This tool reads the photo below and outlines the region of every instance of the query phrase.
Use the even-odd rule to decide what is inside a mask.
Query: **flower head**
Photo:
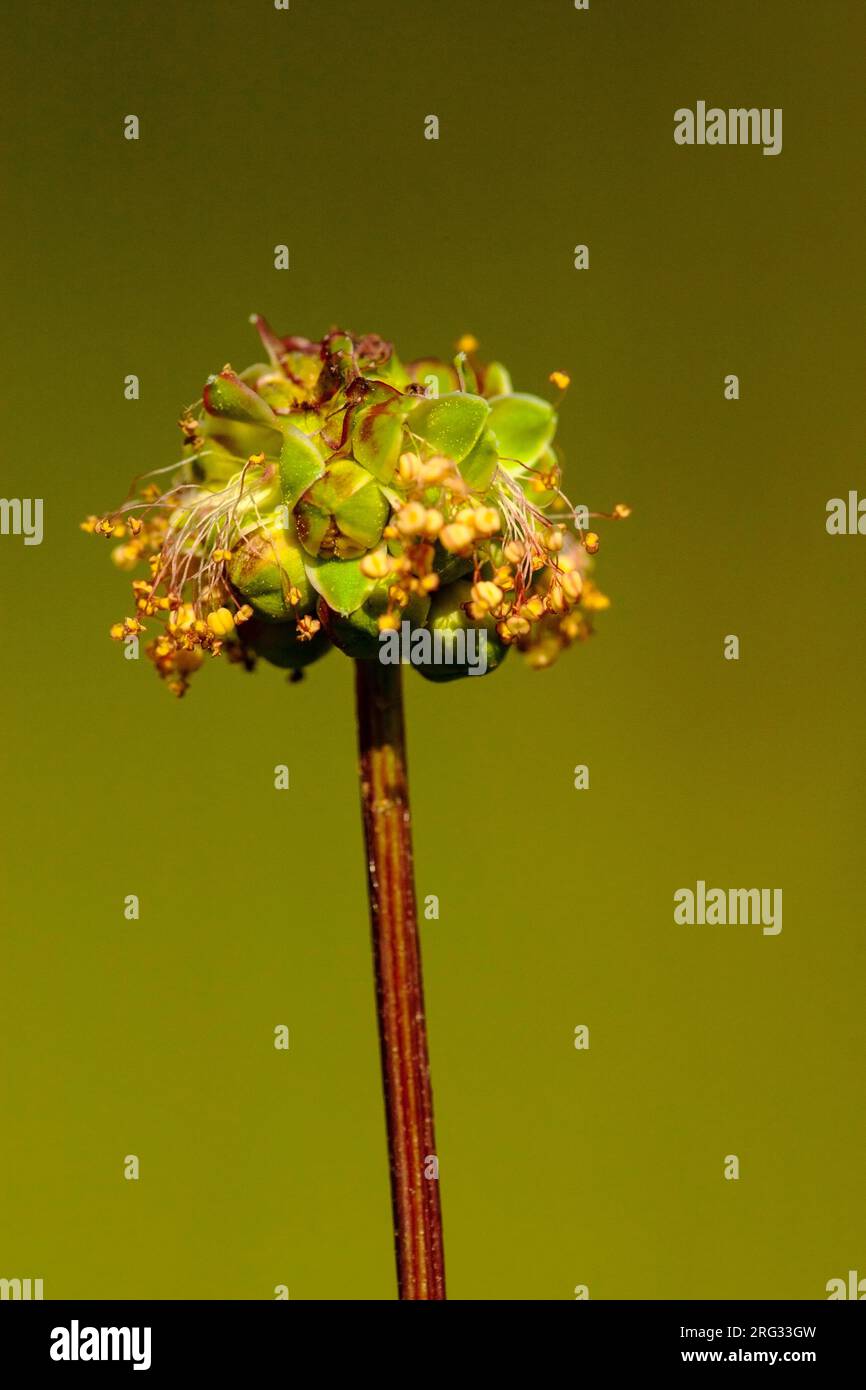
[[[201,401],[181,416],[182,458],[170,467],[153,470],[121,507],[83,522],[84,531],[114,541],[113,558],[119,568],[146,572],[132,584],[136,617],[112,628],[115,638],[157,624],[146,651],[174,693],[185,694],[191,673],[221,652],[250,669],[257,656],[296,672],[335,646],[355,658],[375,658],[381,633],[409,624],[431,629],[484,628],[491,648],[490,670],[515,646],[537,667],[549,666],[564,647],[591,634],[590,614],[608,603],[585,576],[600,540],[561,489],[561,464],[553,443],[558,418],[552,404],[538,397],[514,392],[505,367],[477,361],[477,340],[465,334],[453,364],[429,358],[403,364],[383,338],[331,330],[321,341],[277,336],[263,318],[254,318],[267,359],[237,374],[229,365],[206,381]],[[550,379],[563,390],[569,378],[557,370]],[[629,508],[619,503],[610,517],[627,517]]]

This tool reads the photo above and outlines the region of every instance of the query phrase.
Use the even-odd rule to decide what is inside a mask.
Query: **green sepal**
[[[294,624],[252,619],[239,630],[242,646],[280,669],[300,670],[326,655],[331,648],[331,643],[324,629],[320,629],[310,640],[302,641],[298,638]]]
[[[313,603],[313,594],[305,567],[305,558],[292,535],[278,527],[259,528],[248,534],[235,549],[228,563],[229,580],[242,601],[248,602],[257,614],[272,621],[287,621],[309,611]],[[288,603],[287,592],[293,586],[301,596],[296,606]]]
[[[209,377],[203,391],[203,404],[209,414],[248,424],[270,425],[273,429],[279,429],[279,422],[268,404],[232,370],[226,369],[219,374]]]
[[[360,558],[354,559],[307,559],[306,571],[311,584],[335,613],[346,615],[355,612],[365,601],[377,582],[363,575],[360,569]]]
[[[453,392],[434,399],[425,399],[408,416],[408,425],[411,432],[422,439],[434,453],[445,455],[459,465],[471,452],[479,438],[490,413],[490,406],[482,397],[458,392]]]
[[[553,407],[549,402],[533,395],[517,393],[495,397],[490,403],[490,427],[496,435],[501,458],[509,463],[531,464],[536,461],[552,438],[556,429],[557,417]]]
[[[460,473],[467,484],[474,492],[484,492],[489,487],[498,464],[499,456],[498,441],[492,431],[488,429],[483,432],[475,446],[460,466]]]
[[[483,373],[483,393],[488,399],[503,395],[508,395],[512,393],[513,389],[511,376],[504,364],[494,361],[485,367]]]
[[[388,484],[393,477],[403,448],[404,436],[404,420],[407,410],[406,398],[399,397],[366,406],[358,412],[353,422],[352,435],[352,448],[354,456],[380,483]]]
[[[369,549],[378,543],[388,517],[389,507],[378,484],[368,470],[351,459],[342,458],[329,465],[322,475],[305,493],[299,510],[304,512],[311,507],[328,517],[332,516],[340,532],[356,545]],[[312,545],[302,536],[305,546],[312,554]]]
[[[284,440],[280,455],[279,470],[284,504],[291,510],[311,485],[324,475],[325,469],[324,461],[314,443],[290,422],[284,425]]]
[[[305,551],[312,557],[317,557],[325,536],[329,529],[331,520],[330,514],[302,500],[296,506],[295,517],[299,539]]]
[[[388,586],[380,581],[362,605],[351,614],[343,615],[335,613],[322,599],[319,603],[317,613],[334,645],[347,655],[355,659],[377,659],[381,648],[378,618],[388,607]],[[401,620],[407,620],[413,629],[424,624],[430,607],[429,596],[413,594],[401,615]]]
[[[341,532],[352,541],[370,550],[378,544],[389,515],[389,506],[377,484],[373,483],[365,486],[346,500],[334,513],[337,524]]]

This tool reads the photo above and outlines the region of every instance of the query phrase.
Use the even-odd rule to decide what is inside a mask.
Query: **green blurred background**
[[[510,366],[520,388],[546,393],[551,369],[573,374],[559,426],[571,497],[602,509],[630,501],[632,520],[604,527],[597,577],[614,602],[594,641],[538,675],[513,657],[496,677],[437,689],[408,673],[406,690],[419,895],[440,895],[441,920],[422,924],[450,1296],[465,1299],[569,1299],[580,1282],[597,1298],[824,1298],[826,1280],[866,1266],[863,1089],[864,539],[826,536],[825,502],[862,485],[863,7],[838,0],[591,3],[319,3],[90,3],[43,0],[10,20],[4,315],[3,495],[45,497],[44,545],[1,538],[4,738],[0,1276],[44,1277],[46,1297],[268,1299],[282,1282],[293,1299],[386,1299],[396,1294],[356,776],[350,662],[334,653],[295,688],[266,666],[253,678],[215,662],[180,703],[106,636],[127,607],[127,580],[77,522],[123,498],[130,476],[178,457],[177,418],[211,371],[260,356],[248,313],[264,311],[279,331],[319,336],[333,323],[394,338],[403,357],[447,352],[465,330]],[[672,892],[701,878],[714,885],[783,887],[784,931],[674,926]],[[676,147],[672,112],[696,103],[784,108],[784,149]],[[291,791],[273,791],[273,766],[290,765]],[[721,657],[726,633],[741,637],[739,663]],[[141,895],[141,921],[123,920],[127,893]],[[291,1027],[291,1051],[273,1050],[275,1024]],[[125,1154],[140,1156],[141,1181],[123,1180]],[[590,790],[573,790],[574,764],[590,765]],[[274,244],[289,244],[291,270],[273,269]],[[723,400],[726,373],[740,375],[741,400]],[[140,375],[141,400],[124,401],[123,378]],[[727,1153],[740,1156],[740,1181],[722,1179]],[[586,242],[590,271],[573,270],[573,246]],[[590,1051],[573,1049],[576,1024],[590,1025]],[[142,122],[138,144],[122,138],[128,113]],[[429,113],[442,122],[438,144],[422,138]]]

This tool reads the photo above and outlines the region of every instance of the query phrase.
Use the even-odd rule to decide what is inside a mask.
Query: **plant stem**
[[[356,695],[359,738],[361,795],[366,847],[380,1047],[386,1110],[399,1297],[408,1300],[446,1299],[438,1172],[428,1177],[436,1152],[412,860],[411,828],[402,701],[401,666],[385,665],[374,659],[356,661]]]

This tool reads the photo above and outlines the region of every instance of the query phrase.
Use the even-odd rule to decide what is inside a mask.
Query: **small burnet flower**
[[[292,681],[335,646],[355,662],[361,786],[401,1297],[445,1298],[438,1183],[424,1183],[421,1203],[411,1154],[435,1154],[412,864],[400,664],[376,660],[385,646],[421,636],[415,668],[428,680],[441,683],[496,670],[514,647],[538,670],[550,667],[565,648],[592,635],[591,616],[609,603],[588,577],[599,535],[585,530],[561,486],[562,467],[553,442],[558,418],[551,402],[515,390],[504,364],[480,362],[476,338],[464,334],[452,363],[426,357],[404,365],[384,338],[332,330],[319,341],[276,335],[265,320],[254,318],[267,359],[237,374],[228,364],[206,381],[199,406],[181,414],[182,458],[172,467],[156,467],[121,508],[83,521],[85,532],[119,542],[111,552],[117,567],[147,571],[131,583],[135,613],[109,629],[115,642],[140,634],[152,620],[158,629],[144,649],[170,691],[181,698],[206,657],[220,657],[251,671],[258,657],[290,672]],[[570,384],[566,372],[549,378],[562,391]],[[620,502],[609,517],[624,518],[630,510]],[[469,654],[484,647],[483,669]]]
[[[299,336],[279,338],[262,318],[255,319],[267,361],[236,373],[229,364],[206,381],[200,405],[181,414],[182,457],[173,469],[156,468],[122,507],[84,519],[82,530],[116,542],[111,558],[121,570],[145,569],[149,578],[132,583],[136,618],[112,627],[112,635],[143,631],[153,619],[163,626],[146,649],[161,677],[180,695],[205,656],[224,652],[249,669],[258,657],[297,673],[335,646],[354,658],[376,657],[379,635],[407,621],[434,631],[470,623],[502,643],[492,670],[513,645],[546,667],[559,650],[591,632],[589,616],[609,603],[586,579],[587,558],[599,549],[598,533],[582,530],[561,485],[561,463],[554,445],[557,415],[549,401],[515,391],[504,365],[479,361],[477,338],[463,334],[453,363],[426,357],[403,365],[385,339],[333,330],[317,342]],[[570,384],[568,373],[556,370],[548,378],[562,392]],[[629,506],[618,502],[610,518],[628,517]],[[438,395],[426,391],[431,378],[438,383]]]

